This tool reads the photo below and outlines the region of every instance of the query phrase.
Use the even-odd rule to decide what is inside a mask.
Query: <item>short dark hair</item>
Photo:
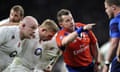
[[[66,9],[62,9],[60,10],[59,10],[57,14],[57,18],[58,22],[62,22],[62,20],[61,16],[66,15],[68,15],[72,13],[68,10]]]
[[[20,11],[20,15],[23,16],[24,16],[24,11],[23,7],[19,5],[16,5],[12,7],[11,10],[16,11]]]
[[[119,8],[120,6],[120,0],[105,0],[105,1],[109,6],[114,5],[118,6]]]

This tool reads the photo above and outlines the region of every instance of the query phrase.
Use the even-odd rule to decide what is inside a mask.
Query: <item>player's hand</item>
[[[102,71],[103,72],[108,72],[109,68],[107,65],[104,65]]]
[[[88,24],[83,27],[83,30],[88,30],[93,29],[91,28],[97,24],[94,23],[92,24]]]
[[[44,68],[44,72],[51,72],[52,68],[51,64],[50,66],[49,64],[46,68],[45,70]]]
[[[99,72],[99,64],[95,63],[94,68],[94,72]]]
[[[117,56],[117,60],[120,64],[120,58],[118,57]]]

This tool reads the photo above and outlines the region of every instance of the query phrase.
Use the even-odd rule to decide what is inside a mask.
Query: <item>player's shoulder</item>
[[[1,25],[0,30],[10,31],[14,31],[19,28],[17,27],[19,26],[2,26]]]
[[[63,28],[57,32],[57,35],[62,34],[63,34],[67,31],[63,30],[65,29]]]
[[[112,18],[110,21],[111,24],[115,23],[119,23],[120,21],[120,17],[114,17],[116,18]]]
[[[4,19],[0,21],[0,25],[2,25],[9,22],[9,18],[5,18],[7,19]]]
[[[0,33],[1,33],[8,36],[13,35],[17,32],[15,31],[17,31],[19,30],[18,26],[2,26],[4,27],[0,27]]]

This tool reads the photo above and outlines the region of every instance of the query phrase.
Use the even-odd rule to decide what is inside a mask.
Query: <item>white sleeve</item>
[[[59,51],[59,48],[58,47],[55,39],[52,39],[52,40],[45,42],[44,45],[45,50],[44,51],[46,52],[44,52],[46,59],[49,59],[47,60],[54,58],[52,57],[56,57]]]
[[[0,27],[0,45],[1,45],[7,41],[8,39],[9,38],[7,33],[8,33],[7,27],[6,29],[2,27]]]
[[[5,19],[1,21],[0,20],[0,25],[2,25],[9,22],[9,18]]]

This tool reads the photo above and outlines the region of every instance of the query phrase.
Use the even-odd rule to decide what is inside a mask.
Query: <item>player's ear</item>
[[[41,31],[43,32],[48,30],[47,29],[43,28],[42,29]]]
[[[111,6],[112,10],[116,10],[116,6],[114,5]]]
[[[115,7],[112,7],[112,10],[115,10]]]
[[[63,25],[61,21],[59,24],[60,27],[63,27]]]
[[[22,27],[25,27],[25,24],[22,24]]]

